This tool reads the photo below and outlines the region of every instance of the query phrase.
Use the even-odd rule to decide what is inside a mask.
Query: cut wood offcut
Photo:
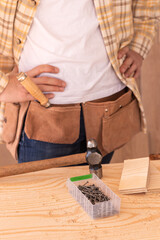
[[[147,188],[148,192],[160,192],[160,171],[155,167],[154,163],[150,162],[149,175],[148,187]]]
[[[126,194],[143,193],[149,191],[149,192],[160,191],[160,171],[155,167],[153,163],[149,161],[149,158],[139,158],[137,159],[129,160],[125,160],[124,162],[124,166],[122,172],[119,188],[119,190],[122,194]]]

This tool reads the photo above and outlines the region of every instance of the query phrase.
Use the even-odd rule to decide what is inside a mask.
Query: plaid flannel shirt
[[[140,95],[136,82],[134,78],[127,78],[122,74],[120,72],[119,68],[123,61],[117,59],[117,53],[120,48],[128,45],[131,49],[135,51],[145,58],[151,47],[155,33],[156,24],[160,18],[160,0],[93,0],[95,7],[101,31],[108,56],[115,71],[120,80],[129,88],[132,90],[138,101],[141,113],[142,121],[142,130],[146,132],[146,121]],[[0,3],[0,94],[4,89],[8,82],[7,73],[11,72],[15,64],[18,64],[23,47],[38,5],[39,5],[40,0],[1,0]],[[5,104],[1,101],[0,106],[0,142],[2,134]]]

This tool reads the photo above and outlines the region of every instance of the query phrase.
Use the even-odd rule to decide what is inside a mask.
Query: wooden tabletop
[[[123,164],[111,164],[109,165],[103,165],[103,170],[104,174],[103,181],[108,186],[122,199],[120,214],[115,216],[96,220],[92,220],[84,211],[78,203],[70,195],[66,186],[66,179],[70,177],[88,174],[88,166],[78,167],[57,168],[14,176],[0,178],[0,240],[57,240],[84,240],[96,240],[100,239],[109,240],[160,240],[160,193],[153,193],[129,195],[121,195],[118,190],[119,183]],[[160,161],[154,161],[154,163],[160,170]]]

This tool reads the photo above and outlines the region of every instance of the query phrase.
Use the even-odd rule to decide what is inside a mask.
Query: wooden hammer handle
[[[86,163],[85,157],[85,153],[81,153],[83,154],[78,154],[66,156],[58,158],[49,159],[37,161],[23,163],[6,166],[0,168],[0,177],[4,177],[9,176],[22,174],[32,172],[38,171],[46,169],[59,167],[66,166],[75,165],[83,163]]]
[[[19,82],[23,85],[23,86],[35,99],[39,101],[42,106],[49,107],[50,104],[47,97],[43,94],[39,87],[33,82],[29,76],[27,76],[25,80]]]

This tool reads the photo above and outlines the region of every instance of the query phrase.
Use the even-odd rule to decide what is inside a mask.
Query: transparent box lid
[[[82,207],[88,214],[91,218],[95,219],[98,218],[102,218],[112,216],[116,214],[119,214],[120,210],[120,205],[121,201],[119,197],[108,187],[104,184],[102,180],[100,180],[94,173],[92,174],[79,176],[67,179],[67,186],[70,193],[73,197]],[[78,188],[79,185],[84,185],[88,181],[87,185],[91,185],[93,184],[101,190],[109,199],[108,201],[101,202],[97,202],[93,205],[91,202]]]

